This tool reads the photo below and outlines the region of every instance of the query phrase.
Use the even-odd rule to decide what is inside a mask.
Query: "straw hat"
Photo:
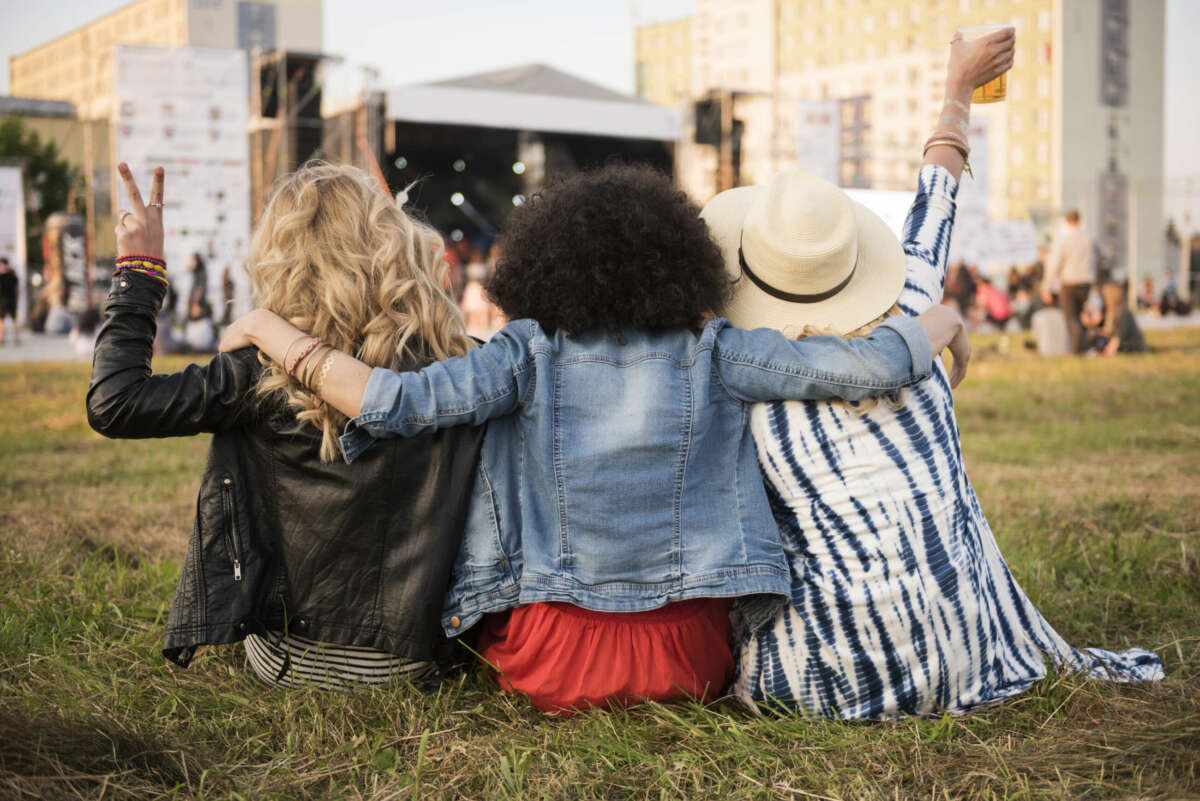
[[[846,334],[880,316],[896,302],[904,285],[906,266],[902,246],[883,220],[827,181],[798,170],[777,173],[766,186],[732,188],[715,196],[700,213],[725,256],[727,272],[737,282],[724,315],[737,327],[748,328],[798,329],[807,325]]]

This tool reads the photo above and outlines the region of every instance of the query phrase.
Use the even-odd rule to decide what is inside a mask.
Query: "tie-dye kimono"
[[[864,416],[830,401],[757,403],[750,414],[760,464],[791,568],[791,602],[753,633],[740,625],[734,695],[754,707],[848,719],[966,711],[1018,694],[1045,675],[1047,659],[1061,668],[1085,671],[1092,677],[1120,681],[1158,680],[1164,675],[1157,655],[1139,648],[1120,653],[1070,647],[1044,619],[1013,578],[999,550],[964,469],[951,391],[940,362],[929,379],[902,392],[899,411],[882,402]],[[925,166],[905,227],[907,279],[898,303],[903,314],[916,315],[940,301],[958,183],[943,167]]]

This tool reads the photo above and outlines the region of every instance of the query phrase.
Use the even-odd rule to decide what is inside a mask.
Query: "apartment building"
[[[1078,207],[1122,263],[1136,249],[1142,269],[1161,270],[1164,0],[696,0],[693,17],[638,29],[636,54],[640,93],[660,103],[678,95],[679,77],[658,67],[657,30],[690,28],[691,52],[670,57],[692,65],[691,98],[678,107],[685,109],[714,89],[735,91],[735,115],[745,126],[741,147],[741,183],[752,183],[795,163],[804,102],[826,100],[839,101],[844,134],[852,139],[854,159],[843,159],[841,184],[882,189],[911,189],[921,158],[921,147],[940,111],[949,43],[958,26],[1004,22],[1015,26],[1019,42],[1005,102],[973,107],[973,118],[987,121],[988,211],[993,219],[1031,219],[1042,225],[1066,207]],[[694,145],[687,127],[676,158],[680,183],[701,203],[717,191],[717,154],[712,146]]]

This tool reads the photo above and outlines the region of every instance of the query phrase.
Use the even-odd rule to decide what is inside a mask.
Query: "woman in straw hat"
[[[1164,675],[1156,654],[1138,649],[1119,653],[1070,647],[1049,625],[1018,586],[1004,562],[964,470],[949,380],[940,363],[929,379],[873,407],[833,401],[783,401],[756,404],[750,416],[760,462],[791,568],[791,601],[763,626],[737,620],[738,647],[734,694],[753,707],[844,718],[881,718],[942,710],[959,713],[1012,696],[1044,676],[1046,656],[1061,667],[1086,671],[1093,677],[1124,681],[1155,680]],[[725,312],[741,328],[773,327],[797,339],[816,332],[858,337],[893,315],[915,315],[940,302],[958,182],[969,150],[965,134],[972,90],[1007,70],[1013,61],[1014,35],[1010,29],[980,40],[952,42],[944,112],[928,144],[902,246],[882,220],[829,183],[797,171],[778,174],[765,186],[733,189],[715,196],[702,213],[726,255],[727,269],[737,285]]]

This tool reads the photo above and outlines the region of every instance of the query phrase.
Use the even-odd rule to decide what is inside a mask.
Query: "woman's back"
[[[745,701],[832,717],[874,718],[942,711],[961,712],[1017,694],[1045,674],[1045,659],[1106,678],[1147,679],[1161,676],[1161,665],[1151,652],[1134,650],[1121,654],[1071,648],[1044,619],[1017,584],[1004,561],[965,472],[950,385],[940,362],[930,377],[900,394],[901,405],[880,403],[865,413],[826,401],[778,402],[755,405],[750,417],[760,465],[791,569],[791,600],[769,624],[754,631],[742,625],[734,693]],[[940,298],[942,284],[955,189],[944,170],[926,166],[907,226],[907,278],[897,306],[903,313],[916,314]]]

